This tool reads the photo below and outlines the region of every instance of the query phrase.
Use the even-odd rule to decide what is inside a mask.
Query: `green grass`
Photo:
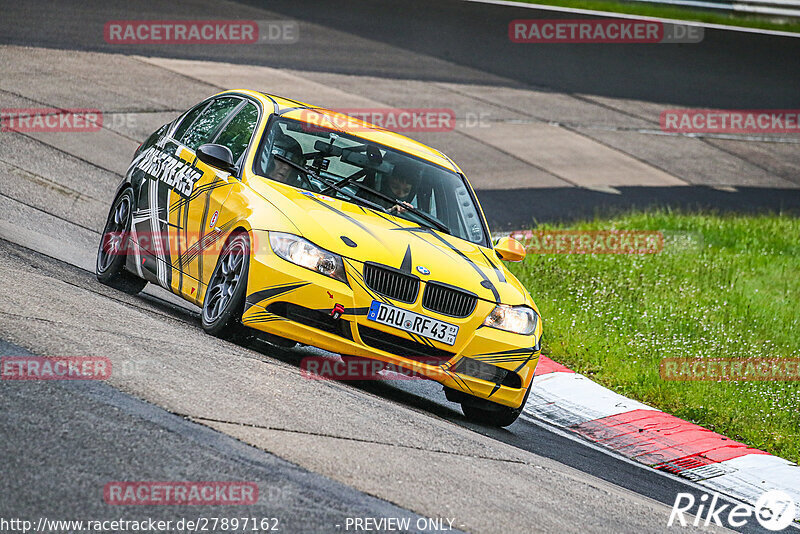
[[[780,215],[734,216],[683,214],[663,211],[631,214],[570,225],[569,229],[661,230],[666,237],[663,251],[656,254],[532,254],[510,268],[530,291],[540,309],[545,330],[543,353],[617,392],[753,446],[800,463],[800,382],[678,382],[661,380],[658,367],[663,357],[761,357],[800,358],[800,219]],[[567,227],[541,225],[537,230]]]
[[[727,25],[791,32],[800,33],[800,20],[794,18],[770,17],[737,13],[726,13],[722,11],[703,10],[677,6],[650,4],[631,3],[609,0],[517,0],[526,3],[539,4],[628,14]]]

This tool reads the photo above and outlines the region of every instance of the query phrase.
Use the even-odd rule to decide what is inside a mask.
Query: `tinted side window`
[[[233,97],[223,97],[213,101],[207,108],[205,108],[194,123],[178,140],[191,149],[195,150],[201,145],[210,141],[210,137],[216,128],[237,105],[241,103],[241,99]]]
[[[250,141],[255,129],[258,119],[258,108],[253,104],[248,102],[226,126],[220,133],[214,142],[227,147],[231,150],[234,162],[238,161],[241,156],[245,151]]]
[[[193,123],[199,114],[207,107],[208,103],[207,102],[197,106],[191,110],[185,115],[180,124],[176,130],[173,136],[174,139],[179,139],[183,136],[186,131]]]

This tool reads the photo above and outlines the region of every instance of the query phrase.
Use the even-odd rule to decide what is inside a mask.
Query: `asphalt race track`
[[[507,35],[508,22],[520,18],[578,18],[582,16],[450,0],[303,2],[187,2],[179,6],[157,2],[138,2],[133,14],[122,0],[87,5],[79,2],[26,2],[25,7],[4,9],[0,42],[29,46],[259,65],[297,73],[330,89],[353,92],[370,101],[397,107],[425,107],[437,105],[454,109],[460,123],[455,132],[415,134],[416,138],[443,150],[460,164],[477,188],[492,228],[515,229],[537,221],[569,220],[632,206],[709,207],[723,211],[800,211],[800,152],[796,133],[757,139],[739,136],[668,136],[659,131],[659,112],[672,108],[792,109],[798,106],[800,40],[796,38],[708,28],[700,44],[645,45],[625,44],[603,45],[561,44],[546,46],[512,44]],[[236,17],[253,20],[297,20],[301,36],[296,44],[271,46],[123,45],[105,43],[102,37],[105,22],[129,18],[144,20],[192,18],[196,12],[207,18]],[[570,159],[583,154],[585,174],[565,166],[566,154],[550,160],[542,155],[566,146]],[[338,104],[311,90],[307,97],[324,106]],[[609,167],[611,176],[594,177],[597,168]],[[478,116],[492,127],[469,127]],[[13,83],[4,82],[4,91],[20,95]],[[536,143],[522,146],[512,141],[532,137]],[[264,90],[277,92],[275,84],[268,82]],[[306,97],[290,86],[294,98]],[[557,135],[545,126],[559,125]]]
[[[96,519],[249,516],[279,518],[282,532],[344,532],[349,517],[451,518],[453,529],[474,532],[663,532],[677,492],[703,493],[696,485],[601,451],[525,415],[505,431],[469,424],[434,383],[409,381],[351,383],[307,380],[300,373],[299,360],[318,351],[307,347],[283,351],[260,341],[241,347],[204,335],[196,310],[153,286],[133,298],[98,284],[93,275],[94,255],[111,198],[136,146],[150,132],[196,102],[236,81],[329,106],[453,107],[460,124],[453,132],[411,135],[449,152],[473,180],[493,229],[518,229],[536,220],[573,219],[628,206],[715,206],[723,210],[800,210],[800,138],[697,138],[656,136],[659,110],[671,107],[799,108],[800,39],[709,29],[701,45],[527,47],[508,43],[507,24],[514,18],[556,18],[552,12],[455,1],[221,2],[197,0],[179,5],[159,2],[0,2],[0,107],[94,107],[107,117],[101,134],[0,133],[0,355],[92,355],[110,357],[116,371],[106,383],[0,383],[0,518]],[[103,42],[103,25],[111,19],[297,19],[301,37],[297,44],[277,46],[119,46]],[[103,503],[103,484],[117,480],[246,480],[259,484],[260,501],[242,513],[242,507],[123,507]],[[567,146],[587,153],[609,180],[593,181],[585,168],[567,167],[516,143],[519,129],[544,141],[556,132]],[[488,114],[486,129],[469,128],[467,121],[475,111]]]

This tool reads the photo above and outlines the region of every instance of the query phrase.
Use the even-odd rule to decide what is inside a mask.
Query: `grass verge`
[[[545,330],[543,353],[613,390],[747,444],[800,463],[800,382],[679,382],[662,380],[658,369],[662,358],[762,357],[800,358],[800,219],[776,215],[746,216],[687,214],[659,211],[623,215],[568,226],[575,230],[661,230],[665,236],[664,251],[654,254],[531,254],[522,263],[511,265],[511,270],[530,291],[542,314]],[[567,228],[544,224],[536,230]]]
[[[523,3],[538,4],[619,13],[698,22],[789,32],[800,33],[800,21],[795,18],[771,17],[738,13],[728,13],[677,6],[635,3],[600,0],[516,0]]]

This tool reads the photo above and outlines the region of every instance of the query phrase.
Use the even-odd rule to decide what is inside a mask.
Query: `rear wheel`
[[[241,323],[246,294],[247,279],[249,270],[250,241],[247,232],[238,232],[231,236],[223,249],[209,282],[204,301],[201,317],[203,330],[212,336],[240,342],[253,338],[252,331]]]
[[[127,187],[117,197],[110,211],[102,234],[96,262],[96,277],[101,283],[130,294],[137,294],[146,286],[147,281],[140,278],[125,270],[133,207],[133,190]]]

